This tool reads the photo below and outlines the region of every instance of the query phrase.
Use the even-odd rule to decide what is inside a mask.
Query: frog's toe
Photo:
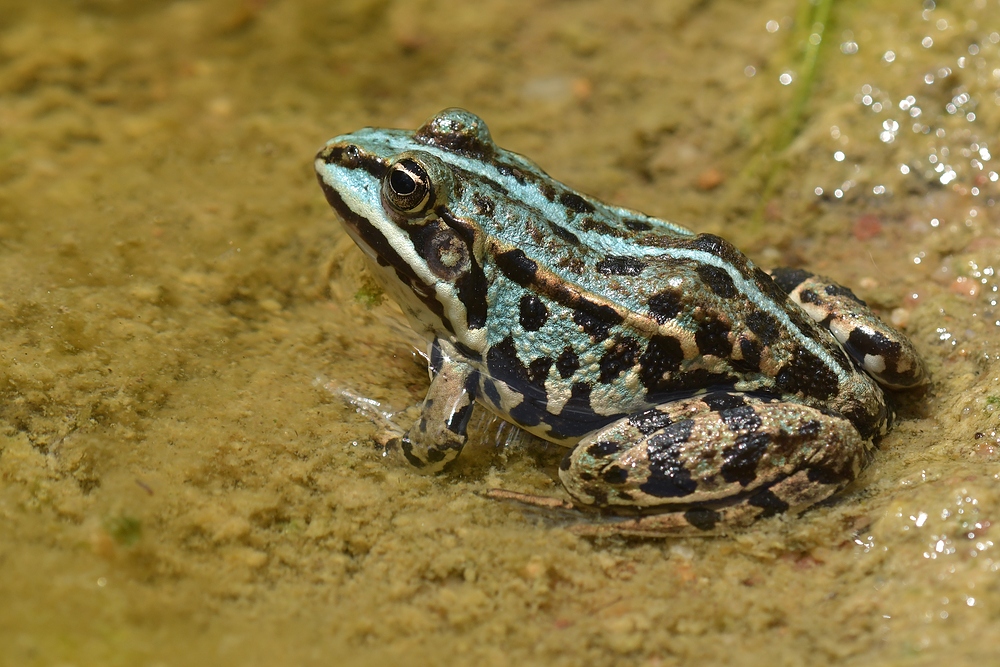
[[[484,495],[493,500],[510,501],[546,509],[559,510],[572,510],[576,507],[570,502],[559,498],[518,492],[500,488],[491,488],[486,491]]]

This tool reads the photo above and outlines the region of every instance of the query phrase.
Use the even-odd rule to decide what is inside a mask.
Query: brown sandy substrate
[[[10,665],[385,664],[830,664],[972,664],[1000,646],[1000,557],[998,553],[1000,354],[995,267],[1000,268],[994,150],[1000,153],[1000,10],[995,0],[924,11],[912,3],[838,3],[822,46],[816,83],[798,137],[778,159],[768,155],[798,89],[803,31],[795,2],[475,3],[291,0],[21,2],[0,0],[0,661]],[[927,398],[909,403],[871,468],[834,504],[718,539],[592,542],[477,494],[490,486],[558,494],[531,447],[474,447],[455,472],[430,479],[386,464],[372,444],[375,427],[324,387],[348,388],[400,408],[419,401],[426,374],[382,315],[355,302],[360,262],[315,185],[310,158],[325,138],[366,125],[413,127],[445,105],[469,107],[486,118],[496,138],[586,192],[729,237],[764,265],[788,264],[830,273],[907,328],[934,375]]]

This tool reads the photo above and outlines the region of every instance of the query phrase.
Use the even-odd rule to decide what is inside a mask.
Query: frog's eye
[[[432,205],[433,191],[430,177],[426,168],[414,159],[408,157],[395,162],[389,169],[383,180],[382,191],[385,200],[395,210],[404,214],[414,214],[424,211]]]

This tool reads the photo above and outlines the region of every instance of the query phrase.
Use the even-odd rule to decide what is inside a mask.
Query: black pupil
[[[417,186],[416,182],[407,171],[405,166],[401,165],[394,169],[390,177],[390,185],[393,191],[399,195],[405,196],[411,194],[415,191]]]

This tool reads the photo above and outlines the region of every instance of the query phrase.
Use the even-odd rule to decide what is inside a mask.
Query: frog
[[[598,200],[555,180],[529,159],[496,145],[484,120],[469,111],[449,107],[414,130],[366,128],[330,139],[315,157],[315,172],[326,199],[368,261],[369,270],[427,344],[430,384],[414,425],[389,437],[390,448],[415,469],[433,474],[446,469],[466,446],[472,407],[477,404],[536,436],[568,448],[557,473],[569,499],[492,488],[488,496],[556,509],[595,511],[596,517],[572,525],[579,534],[659,536],[688,532],[711,534],[780,514],[798,513],[834,495],[857,477],[896,418],[888,396],[926,386],[929,376],[913,344],[846,287],[798,267],[765,271],[725,239]]]

